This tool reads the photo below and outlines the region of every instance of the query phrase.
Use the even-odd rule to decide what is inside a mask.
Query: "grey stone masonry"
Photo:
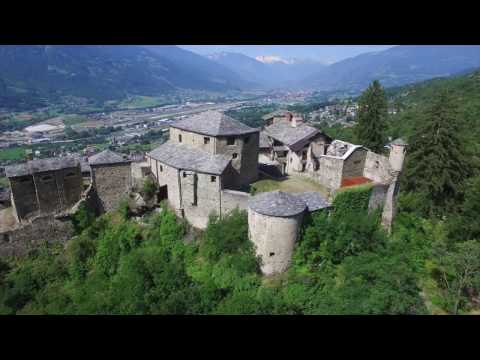
[[[319,130],[313,127],[306,125],[302,125],[294,127],[287,123],[276,123],[265,128],[265,133],[269,136],[285,145],[290,147],[306,139],[310,138],[314,136],[320,132]]]
[[[307,208],[306,202],[293,194],[279,191],[273,191],[260,194],[253,197],[249,202],[249,208],[260,214],[277,217],[287,217],[296,215],[304,212]]]

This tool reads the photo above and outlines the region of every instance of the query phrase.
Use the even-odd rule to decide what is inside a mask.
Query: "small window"
[[[269,255],[271,257],[272,257],[276,254],[274,252],[270,252]]]
[[[164,166],[160,165],[160,172],[163,172],[163,167]]]
[[[180,134],[179,133],[178,138],[179,143],[183,142],[182,141],[182,135]]]
[[[238,155],[237,153],[233,153],[232,156],[233,159],[235,159],[239,156]]]
[[[357,164],[361,163],[361,160],[358,160],[353,162],[355,163],[353,164]]]
[[[244,143],[247,144],[249,143],[250,137],[248,136],[244,138]]]
[[[211,182],[216,182],[216,176],[211,176]]]
[[[234,137],[231,137],[227,138],[227,145],[235,145],[235,139]]]
[[[204,137],[204,144],[209,144],[210,142],[210,138],[208,137]]]
[[[48,182],[53,180],[53,177],[51,175],[48,175],[44,176],[40,179],[44,182]]]
[[[185,172],[183,172],[183,177],[186,178],[187,177],[187,173]]]
[[[375,167],[378,168],[379,168],[379,161],[375,161]]]

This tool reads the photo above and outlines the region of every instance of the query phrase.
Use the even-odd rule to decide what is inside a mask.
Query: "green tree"
[[[441,245],[435,248],[437,266],[434,270],[434,275],[443,291],[445,302],[450,312],[454,314],[458,314],[460,308],[468,302],[467,296],[468,292],[465,290],[472,289],[478,291],[480,288],[480,242],[473,240],[455,244],[453,250],[446,250],[445,246]]]
[[[388,113],[388,105],[384,90],[379,81],[375,80],[363,93],[359,99],[358,122],[355,129],[357,141],[365,146],[375,152],[382,152],[384,147],[386,138],[385,134],[387,113]]]
[[[424,215],[439,216],[450,213],[462,198],[462,186],[465,179],[470,175],[470,171],[460,131],[460,121],[457,115],[455,104],[446,92],[440,92],[430,107],[426,109],[424,119],[418,119],[418,126],[410,142],[410,148],[406,168],[406,189],[417,193],[422,200]]]

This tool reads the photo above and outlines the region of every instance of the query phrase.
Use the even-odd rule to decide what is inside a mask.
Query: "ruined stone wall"
[[[104,211],[108,212],[117,209],[121,202],[126,196],[131,186],[131,168],[130,163],[121,163],[123,164],[102,165],[92,166],[93,182],[103,207]]]
[[[216,144],[215,146],[216,139],[215,137],[189,132],[182,130],[176,128],[170,127],[170,140],[176,143],[180,143],[185,144],[203,151],[207,152],[211,154],[215,154]],[[179,135],[181,135],[182,141],[179,141]],[[205,143],[205,139],[208,139],[206,145]]]
[[[372,180],[379,183],[385,183],[391,181],[390,169],[391,169],[390,165],[389,160],[386,156],[380,155],[370,151],[368,151],[366,157],[364,169],[363,176]]]
[[[319,166],[318,170],[312,173],[314,179],[324,186],[331,190],[335,190],[341,187],[342,176],[343,172],[343,160],[339,158],[330,157],[326,156],[322,156],[318,159],[319,163]]]
[[[10,178],[10,182],[12,194],[12,203],[20,220],[25,219],[29,216],[35,216],[39,214],[39,209],[36,192],[35,184],[33,180],[33,176],[29,175],[20,177]]]
[[[235,141],[233,145],[228,145],[227,137],[217,137],[215,154],[222,154],[232,158],[232,166],[235,170],[236,174],[235,187],[239,188],[247,185],[257,180],[258,176],[259,139],[259,132],[248,134],[238,136],[234,136]]]
[[[342,172],[342,178],[356,177],[363,176],[364,169],[366,160],[367,152],[364,148],[357,148],[344,162]]]
[[[29,251],[45,242],[50,243],[55,243],[59,242],[64,243],[73,236],[73,226],[70,220],[66,219],[57,219],[50,215],[45,215],[34,219],[29,223],[23,223],[13,230],[6,232],[0,234],[0,257],[14,257],[25,256]]]
[[[298,173],[303,171],[303,167],[302,158],[303,150],[298,152],[295,152],[290,150],[287,155],[286,172],[287,174]]]
[[[380,184],[376,184],[372,189],[372,190],[369,201],[368,207],[369,211],[372,211],[378,208],[382,208],[384,205],[386,197],[387,192],[389,185]]]
[[[41,214],[58,213],[72,206],[80,200],[83,187],[82,175],[79,167],[72,168],[69,168],[52,171],[37,173],[33,175],[39,202],[39,206]]]
[[[262,215],[250,209],[248,210],[249,238],[254,243],[256,255],[261,257],[262,261],[261,270],[266,275],[270,275],[283,272],[289,267],[303,218],[303,213],[292,217],[273,217]]]

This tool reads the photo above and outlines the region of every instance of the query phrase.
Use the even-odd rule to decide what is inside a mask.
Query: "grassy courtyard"
[[[279,180],[267,179],[263,179],[256,182],[252,184],[252,188],[255,193],[268,192],[278,190],[286,192],[305,192],[312,191],[319,192],[325,196],[328,196],[328,192],[325,187],[317,183],[313,180],[305,177],[299,176],[290,176],[285,179]]]

